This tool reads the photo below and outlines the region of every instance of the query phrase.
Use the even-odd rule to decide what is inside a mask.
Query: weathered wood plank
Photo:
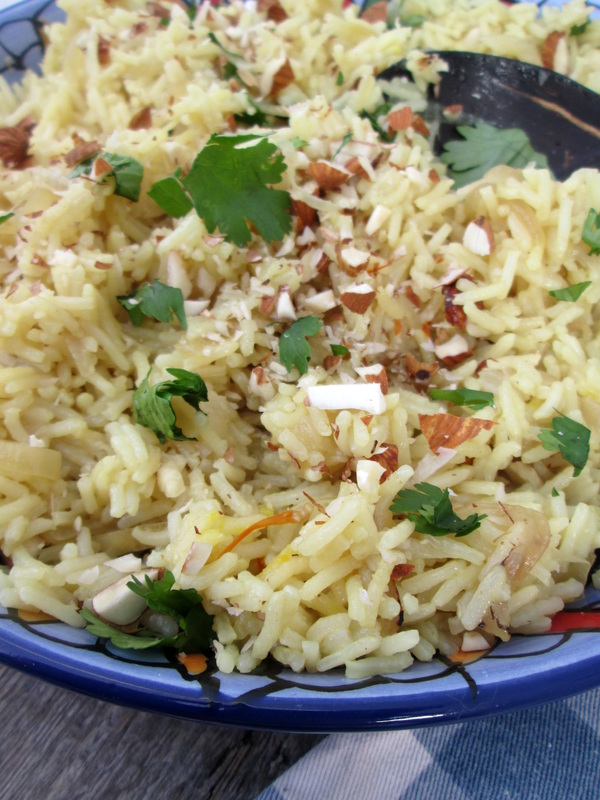
[[[322,738],[318,735],[286,734],[230,729],[170,718],[113,705],[56,687],[4,667],[0,667],[0,770],[3,800],[88,800],[92,797],[103,797],[112,800],[139,800],[156,797],[178,800],[250,800]]]

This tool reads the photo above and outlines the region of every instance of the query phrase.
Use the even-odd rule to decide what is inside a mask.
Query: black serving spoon
[[[440,83],[430,86],[428,113],[440,122],[433,148],[439,153],[447,141],[457,138],[456,126],[481,120],[499,128],[519,128],[527,134],[534,150],[545,155],[556,178],[562,180],[581,167],[600,168],[600,95],[576,82],[552,70],[512,59],[468,52],[436,51],[428,55],[436,55],[448,65],[448,71],[441,73]],[[404,62],[399,62],[377,76],[388,81],[396,77],[413,79]],[[449,106],[463,106],[460,118],[449,123],[444,120],[442,110]]]

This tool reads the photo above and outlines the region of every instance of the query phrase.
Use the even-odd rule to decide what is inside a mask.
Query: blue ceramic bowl
[[[143,709],[207,722],[264,729],[315,732],[380,730],[463,720],[521,708],[590,689],[600,684],[600,592],[589,591],[577,606],[557,616],[551,633],[528,637],[516,636],[485,654],[462,664],[439,658],[428,664],[416,664],[404,673],[353,681],[338,673],[299,675],[273,664],[250,675],[220,673],[212,662],[201,676],[190,676],[174,657],[162,652],[139,651],[129,655],[81,630],[75,630],[57,622],[26,622],[13,612],[0,608],[0,661],[60,685],[110,701]],[[18,80],[24,69],[35,68],[42,56],[42,23],[63,18],[62,12],[49,0],[28,0],[0,12],[0,69],[12,80]]]

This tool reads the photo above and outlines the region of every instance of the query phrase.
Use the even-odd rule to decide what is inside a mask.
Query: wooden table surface
[[[323,738],[319,735],[274,733],[233,729],[180,720],[110,704],[63,689],[0,665],[0,797],[4,800],[90,800],[95,797],[110,800],[156,800],[167,797],[177,800],[250,800]]]

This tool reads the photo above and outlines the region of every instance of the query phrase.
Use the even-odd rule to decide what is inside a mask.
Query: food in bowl
[[[560,183],[531,156],[522,167],[500,164],[457,189],[457,160],[433,153],[422,91],[445,67],[425,49],[470,49],[547,64],[598,90],[600,29],[579,1],[560,10],[477,2],[418,2],[359,9],[335,3],[261,0],[257,6],[64,0],[67,22],[50,27],[42,77],[28,73],[20,87],[2,86],[0,233],[4,290],[0,305],[0,550],[0,602],[7,607],[46,614],[130,648],[162,646],[213,656],[219,670],[250,672],[270,657],[298,672],[343,668],[350,679],[399,671],[418,660],[487,650],[513,634],[544,632],[564,604],[582,595],[600,538],[599,486],[600,338],[595,307],[600,295],[600,174],[588,168]],[[380,84],[377,74],[404,57],[416,80]]]

